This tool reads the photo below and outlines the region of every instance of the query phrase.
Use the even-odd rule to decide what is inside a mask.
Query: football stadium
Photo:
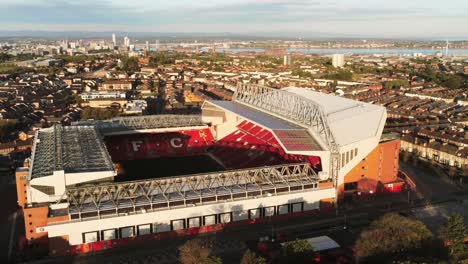
[[[340,202],[362,193],[398,192],[404,182],[398,179],[398,157],[400,144],[398,139],[388,139],[382,135],[387,113],[384,107],[325,94],[308,89],[291,87],[280,90],[251,84],[241,84],[237,88],[232,101],[205,101],[200,115],[162,115],[114,118],[110,120],[77,122],[69,126],[56,125],[36,132],[31,156],[16,173],[18,204],[22,207],[25,224],[25,236],[29,247],[47,251],[51,255],[65,255],[82,253],[120,246],[144,239],[166,239],[180,235],[219,231],[233,225],[254,224],[269,219],[287,219],[332,209]]]

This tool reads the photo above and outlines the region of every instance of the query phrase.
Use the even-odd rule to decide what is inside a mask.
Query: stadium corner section
[[[151,239],[164,239],[182,235],[217,231],[238,225],[287,219],[322,210],[330,210],[337,197],[341,199],[360,192],[397,191],[401,183],[397,178],[399,143],[398,139],[383,139],[382,132],[386,116],[385,108],[292,87],[278,93],[279,99],[294,97],[300,104],[320,102],[320,117],[334,135],[339,154],[338,163],[339,172],[335,182],[331,176],[330,150],[319,131],[309,123],[264,109],[264,104],[255,104],[254,99],[246,103],[241,100],[204,102],[201,117],[187,116],[150,116],[122,118],[107,121],[83,123],[68,127],[56,126],[38,131],[36,135],[31,159],[16,172],[18,201],[24,212],[26,240],[29,248],[52,255],[62,255],[84,253]],[[117,174],[113,160],[152,158],[170,155],[192,155],[212,155],[225,167],[226,171],[121,182],[113,181]],[[277,93],[267,89],[261,89],[269,93]],[[102,137],[106,137],[107,147]]]

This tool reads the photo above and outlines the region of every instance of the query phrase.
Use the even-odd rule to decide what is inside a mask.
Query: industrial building
[[[373,193],[399,190],[403,182],[397,178],[398,164],[399,140],[381,137],[387,114],[384,107],[325,94],[302,88],[288,88],[281,90],[255,85],[238,85],[232,101],[204,101],[201,115],[164,115],[118,118],[110,120],[80,122],[64,127],[58,125],[40,130],[36,133],[31,157],[23,168],[18,168],[16,173],[18,202],[24,213],[26,238],[30,247],[47,251],[52,255],[75,254],[124,245],[142,239],[164,239],[175,235],[194,234],[213,231],[244,223],[254,223],[269,219],[295,217],[333,207],[337,201],[357,192]],[[198,171],[190,172],[189,164],[177,163],[179,157],[205,158]],[[150,161],[151,170],[133,171],[127,163]],[[217,165],[210,170],[205,170],[210,163]],[[175,159],[175,166],[168,163]]]

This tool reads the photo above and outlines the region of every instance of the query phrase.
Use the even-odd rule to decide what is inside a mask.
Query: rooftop
[[[240,103],[233,101],[208,101],[212,104],[242,117],[254,123],[270,130],[288,151],[312,151],[323,150],[317,141],[308,133],[306,128],[297,125],[289,122],[285,119],[282,119],[268,114],[264,112]]]
[[[200,115],[149,115],[145,116],[119,117],[108,120],[97,120],[74,122],[73,126],[94,126],[103,134],[115,132],[122,132],[138,130],[142,130],[164,128],[189,127],[194,126],[207,126],[203,123]]]
[[[335,138],[337,144],[342,146],[350,144],[358,141],[376,136],[380,128],[385,121],[386,111],[384,107],[376,105],[318,92],[309,89],[293,87],[288,87],[283,90],[297,95],[319,106],[328,120],[328,124]]]
[[[95,172],[100,171],[114,171],[113,164],[99,133],[95,127],[89,126],[72,126],[64,127],[57,125],[55,126],[38,131],[34,145],[34,150],[32,158],[32,165],[30,171],[31,178],[43,177],[52,175],[54,171],[59,171],[63,170],[66,173]]]

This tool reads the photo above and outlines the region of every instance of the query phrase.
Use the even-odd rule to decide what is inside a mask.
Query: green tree
[[[390,89],[399,88],[403,86],[409,86],[409,82],[405,80],[392,80],[394,81],[390,81],[384,82],[383,87],[386,89]]]
[[[248,250],[247,250],[241,259],[240,264],[266,264],[266,259],[262,257],[257,255],[255,252]]]
[[[213,263],[217,262],[209,262],[216,260],[214,259],[209,260],[211,249],[206,241],[201,239],[193,239],[186,242],[181,246],[179,248],[179,259],[182,264],[188,264]]]
[[[353,79],[353,75],[350,71],[343,69],[344,70],[340,70],[335,73],[331,73],[324,76],[324,78],[333,80],[348,81],[352,81]]]
[[[285,243],[281,250],[281,254],[279,256],[278,263],[310,263],[310,259],[314,251],[313,247],[311,245],[308,241],[304,240],[297,240]]]
[[[28,71],[29,69],[17,66],[13,64],[4,64],[0,65],[0,74],[20,74]]]
[[[292,75],[297,76],[299,76],[301,78],[313,78],[313,74],[310,72],[305,71],[298,69],[292,71]]]
[[[13,56],[9,54],[5,53],[0,53],[0,63],[1,63],[11,60]]]
[[[91,119],[98,120],[104,120],[112,118],[118,116],[119,113],[118,110],[111,108],[93,108],[89,107],[82,110],[81,115],[81,120],[87,120]]]
[[[457,89],[463,86],[463,80],[460,76],[454,75],[450,75],[446,76],[442,77],[444,78],[439,79],[439,83],[443,86],[452,89]]]
[[[122,63],[122,70],[128,73],[131,73],[140,71],[140,68],[138,62],[138,58],[136,57],[124,57],[121,59]]]
[[[203,261],[202,263],[205,264],[222,264],[222,259],[220,257],[214,256],[210,256],[204,260]]]
[[[357,258],[362,259],[377,257],[407,255],[411,252],[422,248],[430,242],[433,236],[429,230],[422,222],[404,217],[394,213],[388,213],[371,223],[371,225],[361,233],[354,247],[355,253]]]
[[[466,229],[463,216],[459,214],[455,214],[450,216],[447,222],[447,236],[446,238],[450,245],[449,246],[451,256],[455,258],[455,259],[468,258],[468,248],[466,244],[465,246],[464,240],[466,236]]]

